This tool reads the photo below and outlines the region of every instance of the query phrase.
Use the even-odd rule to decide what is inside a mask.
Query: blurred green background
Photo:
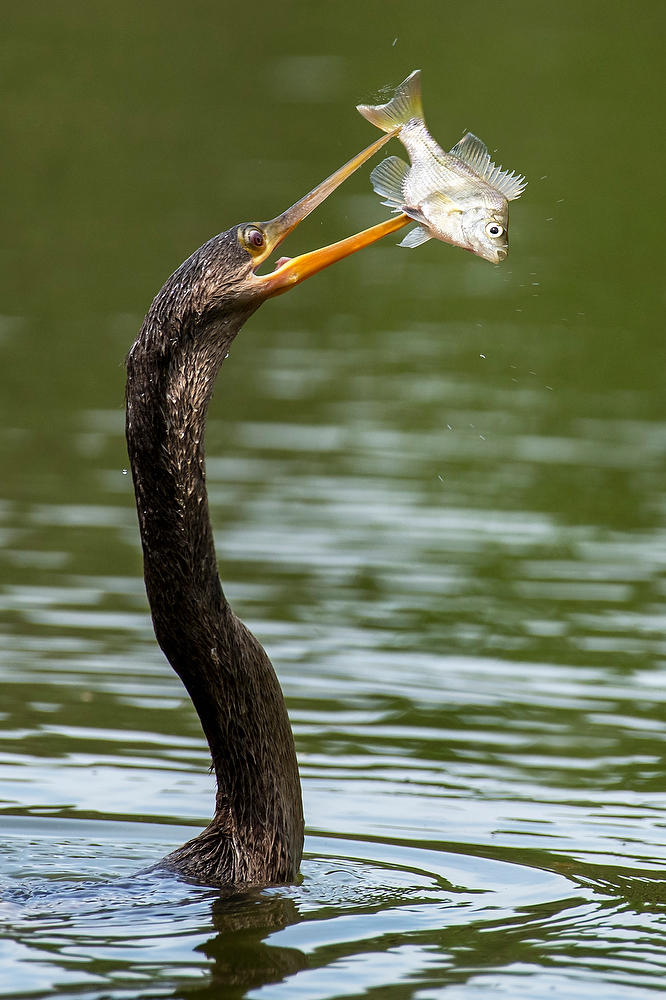
[[[59,426],[67,400],[115,406],[121,397],[123,355],[152,296],[179,261],[213,233],[245,219],[272,217],[375,136],[353,107],[422,67],[427,120],[435,136],[448,148],[468,127],[482,137],[506,167],[525,173],[530,183],[524,199],[512,206],[512,258],[497,271],[433,243],[414,253],[393,251],[389,241],[265,309],[254,321],[257,330],[272,325],[270,314],[296,316],[300,325],[316,328],[358,274],[360,307],[373,325],[419,322],[440,318],[520,323],[558,345],[555,362],[569,383],[602,378],[620,387],[660,387],[664,360],[662,214],[658,192],[664,144],[661,122],[665,9],[662,4],[497,2],[339,3],[79,3],[47,4],[3,4],[1,139],[2,143],[3,237],[0,248],[0,299],[5,335],[21,326],[5,348],[1,400],[5,424]],[[384,216],[362,171],[301,228],[284,250],[294,252],[334,239]],[[10,480],[17,464],[4,463]],[[659,406],[658,395],[640,405]]]
[[[660,213],[656,202],[663,144],[661,124],[664,5],[648,2],[635,9],[619,2],[547,3],[351,3],[321,4],[142,3],[38,4],[3,4],[2,101],[4,222],[0,292],[5,311],[15,316],[38,310],[58,315],[143,309],[147,295],[184,251],[237,219],[270,216],[375,135],[353,105],[400,81],[413,68],[422,67],[427,122],[443,144],[452,144],[467,127],[475,129],[509,166],[527,174],[530,194],[513,214],[520,219],[516,248],[555,275],[568,308],[591,308],[619,320],[607,287],[619,280],[634,288],[634,302],[625,302],[620,318],[644,319],[658,289]],[[382,215],[377,200],[368,195],[368,214]]]

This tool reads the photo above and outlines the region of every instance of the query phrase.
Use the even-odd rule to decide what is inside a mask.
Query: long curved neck
[[[216,815],[205,832],[166,859],[167,863],[193,877],[224,884],[285,882],[294,879],[302,853],[303,821],[300,787],[293,739],[281,690],[269,659],[260,644],[230,610],[219,580],[205,483],[204,436],[206,413],[219,369],[234,336],[253,308],[202,326],[162,312],[154,304],[129,355],[127,365],[127,439],[144,555],[145,582],[157,640],[187,689],[208,740],[217,781]]]

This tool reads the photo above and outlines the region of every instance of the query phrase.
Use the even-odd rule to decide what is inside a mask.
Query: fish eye
[[[265,235],[260,229],[255,226],[249,226],[243,233],[243,239],[249,250],[261,250],[265,245]]]
[[[503,235],[505,231],[503,227],[499,223],[495,222],[489,222],[485,228],[486,234],[492,238],[497,238]]]

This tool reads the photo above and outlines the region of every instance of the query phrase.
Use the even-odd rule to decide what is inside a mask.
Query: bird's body
[[[205,485],[204,424],[217,373],[238,330],[256,306],[209,311],[201,290],[208,270],[219,275],[237,246],[234,232],[211,240],[177,270],[156,298],[127,360],[127,438],[135,486],[144,555],[145,581],[158,641],[189,693],[209,743],[217,781],[216,814],[208,829],[166,859],[166,863],[190,877],[210,883],[285,882],[293,879],[298,869],[303,846],[303,812],[294,743],[283,698],[273,667],[260,644],[230,610],[219,580]],[[233,287],[220,287],[221,302],[233,301]]]
[[[156,296],[127,359],[126,430],[144,557],[145,582],[157,640],[190,695],[208,742],[217,783],[215,814],[207,829],[164,859],[163,864],[188,878],[210,884],[240,887],[293,881],[302,855],[304,826],[301,793],[294,742],[281,689],[269,658],[258,641],[231,610],[219,579],[205,483],[204,436],[207,409],[219,371],[240,328],[267,297],[281,293],[328,264],[404,225],[407,218],[391,220],[338,244],[292,259],[281,259],[275,271],[261,277],[255,271],[301,219],[384,142],[383,138],[271,223],[235,227],[211,239],[178,268]]]

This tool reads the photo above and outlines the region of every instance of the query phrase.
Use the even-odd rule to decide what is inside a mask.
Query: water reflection
[[[63,488],[26,507],[8,503],[0,512],[8,577],[1,601],[9,627],[0,644],[3,689],[0,788],[6,825],[24,816],[23,846],[4,850],[9,882],[8,962],[36,992],[52,983],[70,983],[97,997],[96,976],[125,988],[125,976],[155,977],[193,995],[227,989],[232,997],[262,986],[268,995],[333,995],[342,981],[399,994],[404,982],[477,992],[495,986],[520,995],[522,976],[575,997],[603,963],[622,988],[658,985],[665,970],[657,944],[663,921],[663,705],[664,425],[643,406],[641,419],[623,417],[624,398],[605,397],[602,417],[588,392],[567,391],[571,413],[564,422],[549,346],[541,352],[542,378],[496,361],[483,332],[443,324],[411,331],[409,356],[404,356],[404,331],[383,331],[381,343],[341,352],[337,330],[315,339],[293,330],[271,335],[246,369],[248,344],[233,351],[238,374],[210,419],[208,474],[212,509],[227,592],[268,646],[285,688],[296,735],[310,832],[302,886],[234,901],[165,883],[105,886],[117,863],[123,878],[188,837],[191,827],[165,844],[158,821],[204,824],[212,804],[212,783],[197,719],[154,644],[137,565],[137,543],[117,410],[86,411],[100,473],[71,503]],[[67,820],[148,821],[146,838],[121,858],[96,834],[77,843],[61,825],[55,829],[62,891],[47,901],[38,886],[53,860],[42,852],[45,827]],[[35,893],[17,897],[11,874],[27,868]],[[517,356],[519,334],[504,330],[504,358]],[[182,929],[167,961],[164,950],[175,921]],[[440,353],[443,374],[432,371],[433,344]],[[123,936],[136,928],[133,948],[116,943]],[[102,930],[94,915],[100,909],[111,917]],[[101,880],[81,888],[95,865]]]
[[[243,997],[248,989],[281,982],[306,967],[308,958],[297,948],[277,946],[267,941],[272,934],[299,920],[295,900],[278,895],[254,894],[230,900],[220,899],[213,904],[211,916],[216,935],[198,948],[211,962],[210,982],[203,991],[197,986],[191,991],[185,990],[182,996],[217,997],[221,988],[225,989],[225,996],[234,996],[233,986],[237,988],[237,997]]]
[[[0,945],[13,976],[12,990],[46,995],[48,982],[83,992],[87,997],[130,996],[144,984],[189,996],[245,996],[247,990],[272,985],[268,996],[293,996],[294,988],[308,996],[332,995],[352,976],[356,991],[381,988],[388,996],[401,996],[407,982],[419,982],[421,990],[465,983],[521,991],[520,981],[531,969],[565,996],[576,996],[603,963],[612,966],[615,984],[656,986],[664,972],[664,957],[659,948],[659,928],[665,916],[659,872],[646,869],[640,877],[604,864],[584,864],[546,850],[469,849],[456,853],[415,844],[308,838],[302,885],[230,896],[160,875],[127,877],[139,860],[160,844],[161,829],[130,824],[70,822],[11,820],[3,852],[5,872],[24,865],[22,887],[4,883],[0,912],[14,952]],[[57,859],[45,880],[46,842],[58,845]],[[26,834],[33,840],[27,855]],[[19,965],[22,954],[32,961]]]

